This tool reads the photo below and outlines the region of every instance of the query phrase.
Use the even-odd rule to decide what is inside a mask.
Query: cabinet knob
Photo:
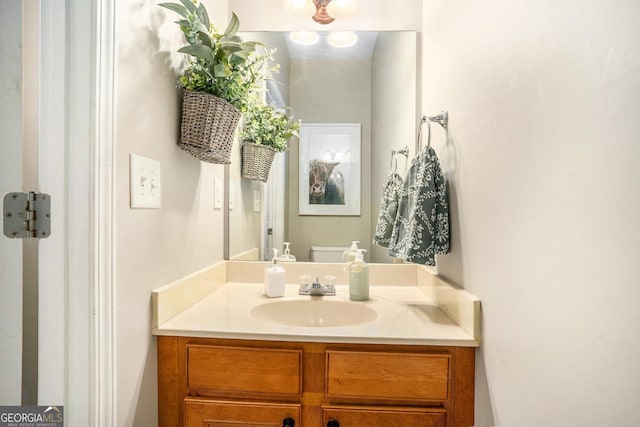
[[[340,425],[338,421],[331,419],[330,419],[327,424],[327,427],[340,427]]]
[[[295,425],[295,420],[292,418],[284,418],[282,422],[282,427],[294,427]]]

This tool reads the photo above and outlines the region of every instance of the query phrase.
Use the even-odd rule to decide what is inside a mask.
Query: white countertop
[[[262,304],[276,301],[312,298],[308,296],[298,296],[298,285],[287,285],[284,298],[268,298],[263,293],[263,284],[254,282],[226,282],[185,308],[179,310],[167,320],[158,320],[159,316],[154,313],[153,335],[292,341],[346,343],[367,343],[458,346],[475,347],[479,345],[479,340],[454,321],[418,286],[388,286],[378,285],[370,287],[371,300],[357,304],[366,304],[377,312],[377,318],[367,323],[357,325],[329,327],[314,326],[310,327],[285,325],[256,319],[249,314],[253,308]],[[337,296],[326,296],[321,298],[333,301],[349,301],[347,286],[337,285]],[[157,312],[158,297],[154,297],[154,308]]]

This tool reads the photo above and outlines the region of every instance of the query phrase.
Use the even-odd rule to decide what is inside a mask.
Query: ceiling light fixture
[[[358,39],[357,35],[352,31],[334,31],[328,34],[327,41],[331,46],[338,48],[344,48],[352,46],[356,44]]]
[[[289,14],[296,16],[311,16],[317,22],[321,24],[328,24],[334,21],[335,18],[343,18],[353,16],[357,11],[358,7],[357,0],[283,0],[283,9]]]

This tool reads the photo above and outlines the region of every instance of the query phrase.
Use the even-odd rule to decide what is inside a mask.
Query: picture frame
[[[299,215],[352,216],[359,216],[361,212],[361,123],[302,123],[299,133]]]

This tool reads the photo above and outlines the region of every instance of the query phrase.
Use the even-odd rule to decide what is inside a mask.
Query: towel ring
[[[392,153],[390,161],[390,169],[391,173],[393,173],[397,172],[397,156],[395,151],[392,151]]]
[[[422,126],[426,121],[428,129],[428,133],[427,148],[430,148],[430,141],[431,133],[430,122],[436,122],[442,126],[443,128],[448,130],[448,110],[442,110],[440,114],[433,116],[422,116],[421,119],[418,130],[418,135],[416,143],[416,153],[420,153],[422,150]]]
[[[392,173],[397,172],[397,167],[398,161],[397,157],[399,154],[404,155],[407,160],[408,158],[409,152],[409,148],[410,147],[406,146],[399,150],[392,150],[391,153],[391,159],[390,168]],[[405,160],[405,171],[407,166],[407,162]]]
[[[422,152],[422,127],[424,123],[427,123],[428,132],[427,137],[427,148],[430,148],[430,140],[431,134],[430,121],[426,116],[422,116],[418,129],[418,133],[415,150],[416,154],[418,154]]]

